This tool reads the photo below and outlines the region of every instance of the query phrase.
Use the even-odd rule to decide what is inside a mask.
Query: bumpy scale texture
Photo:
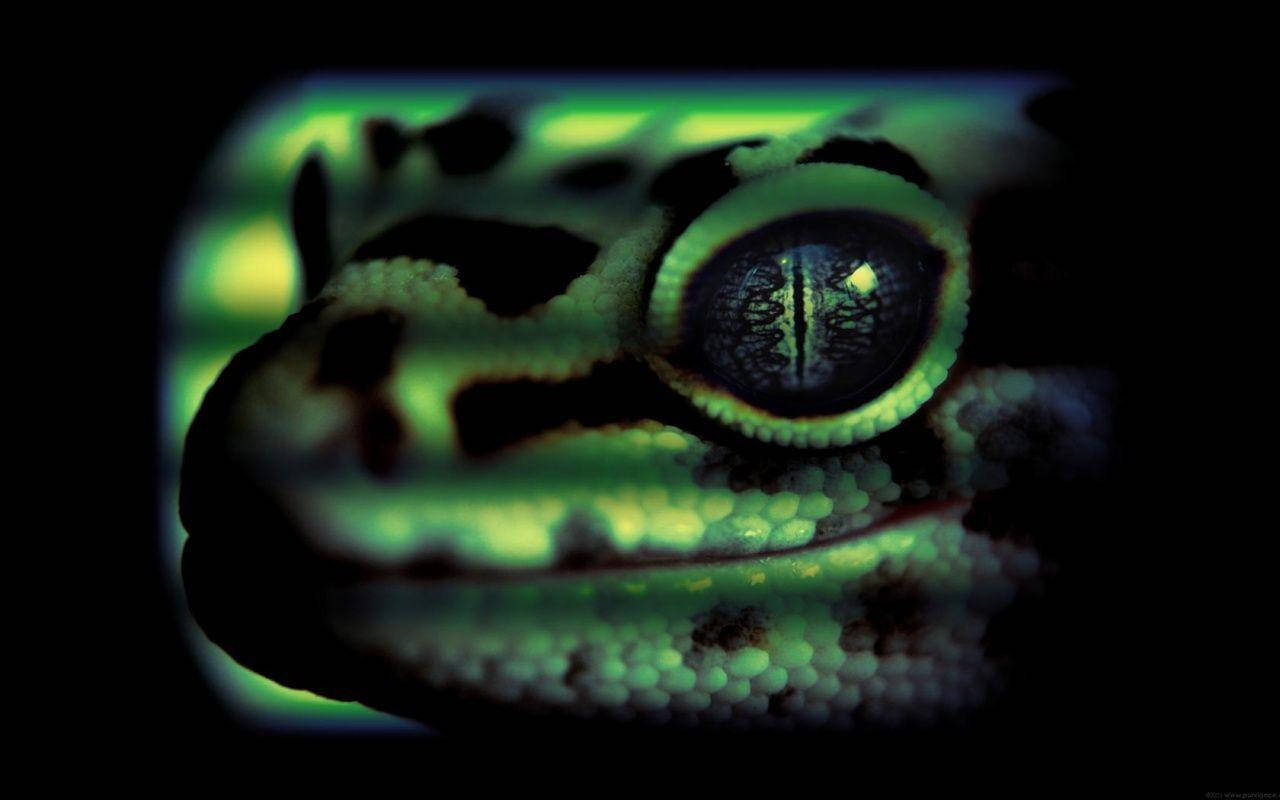
[[[359,607],[373,611],[340,622],[345,635],[382,656],[409,666],[430,686],[441,691],[585,718],[741,728],[849,727],[931,722],[981,705],[997,678],[980,645],[989,615],[1004,608],[1041,567],[1033,549],[993,545],[987,538],[966,533],[954,518],[929,516],[873,535],[762,562],[747,560],[663,570],[639,569],[592,577],[544,578],[519,585],[480,584],[431,588],[392,581],[362,589]]]
[[[365,569],[361,580],[334,586],[320,624],[349,650],[365,654],[441,696],[574,719],[753,729],[925,725],[981,707],[1005,680],[984,639],[993,616],[1041,590],[1050,567],[1031,543],[967,529],[962,519],[974,500],[1040,476],[1061,480],[1094,475],[1106,461],[1112,386],[1105,373],[1055,367],[1026,369],[967,365],[910,418],[875,444],[829,449],[775,448],[767,455],[656,420],[556,426],[478,459],[463,452],[454,414],[458,394],[474,384],[533,381],[556,384],[585,378],[602,365],[644,359],[646,269],[666,242],[678,215],[625,186],[632,202],[594,203],[551,193],[541,203],[503,187],[560,164],[527,142],[493,172],[439,180],[440,165],[411,149],[374,192],[346,191],[360,167],[339,164],[334,238],[351,244],[414,208],[563,228],[600,246],[595,261],[560,293],[516,316],[496,314],[466,291],[455,266],[407,257],[358,261],[341,266],[271,354],[229,386],[225,434],[232,465],[263,487],[297,525],[306,552]],[[963,215],[987,187],[1034,162],[1042,141],[976,102],[957,110],[957,126],[973,132],[994,119],[991,135],[966,135],[991,157],[952,153],[948,128],[903,122],[883,127],[934,177],[931,191]],[[718,166],[742,182],[786,168],[835,137],[859,134],[832,117],[761,147],[729,147]],[[440,580],[412,577],[424,563],[441,567]]]
[[[734,558],[700,565],[635,567],[508,583],[421,586],[388,578],[363,588],[362,608],[378,611],[338,624],[352,643],[409,667],[436,690],[581,718],[758,728],[918,724],[980,706],[999,679],[981,644],[987,621],[1023,590],[1034,591],[1041,564],[1034,549],[964,531],[954,501],[1005,485],[1005,465],[1051,447],[1067,454],[1060,468],[1088,468],[1106,439],[1105,379],[1065,371],[980,370],[948,389],[928,419],[946,446],[945,482],[900,484],[875,445],[840,455],[800,455],[763,464],[670,426],[652,422],[584,429],[574,424],[525,443],[501,461],[469,474],[435,426],[447,419],[446,398],[427,393],[477,366],[465,353],[433,346],[451,330],[466,329],[469,340],[504,342],[483,367],[486,377],[581,374],[633,334],[620,320],[634,320],[635,288],[587,274],[572,285],[565,301],[520,320],[499,319],[459,289],[451,267],[404,259],[351,265],[324,292],[331,304],[247,385],[239,410],[246,447],[273,442],[266,468],[278,475],[280,459],[306,460],[324,442],[343,441],[353,402],[347,391],[314,386],[325,331],[343,319],[388,309],[408,320],[386,389],[409,431],[393,481],[370,476],[353,447],[336,449],[316,482],[303,470],[288,491],[299,509],[327,520],[318,548],[392,566],[435,555],[470,569],[547,570],[563,560],[628,564],[779,552],[773,559]],[[944,505],[863,537],[850,536],[921,500]],[[600,304],[614,312],[611,324],[585,311]],[[567,328],[596,335],[559,336]]]

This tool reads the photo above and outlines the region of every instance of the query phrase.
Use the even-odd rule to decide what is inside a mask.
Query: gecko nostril
[[[458,270],[459,283],[468,294],[483,301],[490,312],[505,317],[518,316],[533,307],[563,293],[571,281],[589,269],[599,251],[598,245],[554,226],[530,227],[495,221],[443,215],[423,215],[398,224],[362,244],[354,253],[353,260],[390,259],[404,256],[447,264]]]

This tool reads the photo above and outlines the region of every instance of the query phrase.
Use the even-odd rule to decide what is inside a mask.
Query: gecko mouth
[[[510,626],[529,613],[552,627],[576,624],[584,609],[605,606],[662,613],[665,608],[692,603],[709,610],[695,613],[695,654],[707,648],[743,653],[770,623],[770,607],[796,608],[843,594],[856,604],[835,612],[837,645],[850,651],[870,646],[880,658],[890,658],[900,646],[963,610],[971,602],[943,581],[932,587],[909,575],[894,577],[891,561],[918,560],[925,551],[968,540],[959,519],[969,503],[919,504],[851,536],[765,556],[694,560],[516,575],[492,573],[430,575],[346,570],[284,546],[261,548],[251,554],[210,537],[192,535],[183,552],[183,573],[190,609],[208,636],[240,663],[284,685],[365,704],[451,731],[508,730],[538,726],[573,733],[582,723],[524,713],[519,704],[495,703],[483,696],[483,684],[468,692],[441,692],[406,674],[405,652],[435,645],[453,632],[482,640],[491,625]],[[472,617],[475,604],[492,610]]]
[[[505,582],[554,578],[558,576],[583,576],[595,573],[621,573],[629,570],[670,569],[758,562],[765,559],[802,557],[808,553],[874,537],[886,531],[908,525],[921,518],[958,519],[970,506],[969,501],[952,499],[918,502],[898,507],[868,526],[815,540],[800,546],[753,553],[698,553],[683,556],[667,553],[628,554],[610,551],[592,556],[571,552],[550,567],[541,570],[488,568],[465,565],[444,557],[430,557],[412,560],[402,565],[380,569],[350,565],[347,575],[365,578],[401,578],[411,580],[468,580]]]

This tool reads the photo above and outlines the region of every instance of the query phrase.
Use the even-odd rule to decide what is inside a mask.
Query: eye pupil
[[[723,246],[698,274],[685,300],[684,319],[690,333],[688,356],[706,376],[760,407],[788,417],[824,413],[856,406],[900,377],[912,351],[919,346],[945,258],[899,222],[863,212],[822,212],[787,218],[759,228]]]

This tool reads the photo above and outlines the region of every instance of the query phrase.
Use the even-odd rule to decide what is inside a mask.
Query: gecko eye
[[[672,244],[656,276],[647,323],[655,348],[649,360],[660,376],[707,414],[751,437],[793,446],[843,446],[884,432],[915,411],[946,377],[964,328],[968,287],[967,241],[962,226],[933,196],[893,175],[853,165],[811,164],[768,176],[735,190],[707,210]]]

